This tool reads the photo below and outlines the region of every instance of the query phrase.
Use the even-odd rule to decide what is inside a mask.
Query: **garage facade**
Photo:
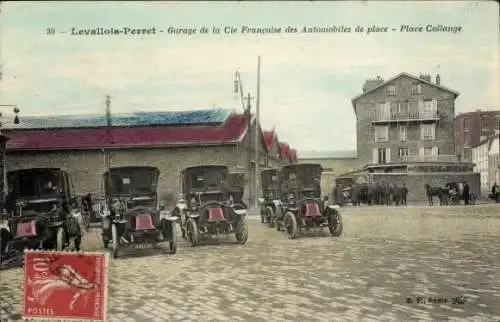
[[[161,172],[159,183],[160,198],[168,202],[173,202],[180,191],[179,173],[185,167],[204,164],[227,165],[231,171],[246,173],[245,184],[245,199],[252,204],[255,197],[254,185],[255,175],[255,118],[250,115],[234,113],[228,110],[217,109],[211,110],[180,112],[138,113],[131,115],[113,117],[111,126],[106,126],[106,120],[103,116],[35,118],[25,118],[17,128],[6,129],[4,133],[11,139],[7,142],[6,165],[8,170],[36,167],[57,167],[65,169],[70,173],[76,194],[101,193],[101,177],[107,167],[107,157],[111,167],[141,165],[158,167]],[[258,146],[260,168],[294,162],[293,153],[285,154],[271,155],[259,125]]]

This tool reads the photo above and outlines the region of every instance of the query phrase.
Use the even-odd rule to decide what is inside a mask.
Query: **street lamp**
[[[247,109],[245,108],[244,95],[243,86],[241,78],[239,71],[236,71],[235,73],[234,84],[234,94],[239,94],[243,110],[245,111]],[[247,95],[250,97],[250,94]],[[246,107],[249,108],[249,106]]]

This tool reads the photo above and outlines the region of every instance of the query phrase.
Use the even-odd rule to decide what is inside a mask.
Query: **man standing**
[[[351,187],[350,193],[351,201],[353,206],[357,206],[358,198],[358,193],[357,184],[353,184]]]
[[[402,204],[406,206],[407,202],[408,189],[405,184],[404,182],[403,185],[401,189]]]
[[[465,205],[469,205],[470,193],[469,186],[466,181],[465,183],[464,181],[463,188],[463,195],[464,203]]]
[[[393,200],[395,205],[398,206],[400,205],[401,201],[401,190],[399,186],[399,185],[394,184],[393,187]]]
[[[371,205],[373,204],[374,198],[373,196],[374,194],[373,184],[371,182],[368,186],[367,197],[368,205],[372,206]]]
[[[388,207],[389,206],[391,205],[392,189],[392,188],[389,183],[385,183],[385,203]]]
[[[500,191],[499,188],[498,184],[495,182],[492,187],[491,194],[492,195],[491,198],[492,199],[497,203],[500,201],[499,198]]]

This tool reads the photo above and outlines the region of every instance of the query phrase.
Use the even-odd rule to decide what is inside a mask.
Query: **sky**
[[[388,79],[402,72],[418,75],[422,73],[440,74],[442,85],[460,92],[455,113],[477,110],[500,109],[500,69],[498,4],[493,1],[434,1],[430,2],[392,1],[344,1],[340,2],[185,2],[2,2],[0,24],[0,61],[3,79],[0,83],[0,104],[16,104],[21,111],[19,116],[104,113],[106,95],[110,95],[112,112],[196,110],[217,107],[242,111],[241,100],[234,93],[234,74],[240,72],[244,92],[257,97],[257,57],[261,55],[260,100],[260,118],[263,129],[275,129],[280,139],[300,151],[356,150],[355,116],[350,99],[361,93],[364,80],[378,76]],[[143,35],[71,35],[71,31],[98,28],[155,28],[157,34]],[[424,26],[429,25],[461,26],[461,32],[400,32],[400,25]],[[284,33],[287,26],[298,28],[343,26],[351,28],[351,33]],[[241,34],[243,26],[282,28],[282,32],[273,34]],[[194,35],[168,33],[169,27],[198,29]],[[199,34],[200,27],[220,27],[221,33]],[[366,33],[368,26],[377,28],[388,27],[388,32]],[[224,34],[224,27],[236,27],[238,33]],[[11,114],[11,107],[1,107],[5,116]],[[354,33],[355,26],[364,26],[364,32]],[[54,28],[55,34],[47,34],[47,28]],[[256,99],[252,99],[252,108],[255,112]]]

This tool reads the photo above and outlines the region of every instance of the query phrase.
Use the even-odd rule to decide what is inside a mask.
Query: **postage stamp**
[[[48,320],[72,320],[105,321],[106,317],[107,291],[107,277],[108,257],[105,253],[73,252],[39,251],[30,250],[25,252],[23,299],[22,314],[23,318],[32,318]]]

